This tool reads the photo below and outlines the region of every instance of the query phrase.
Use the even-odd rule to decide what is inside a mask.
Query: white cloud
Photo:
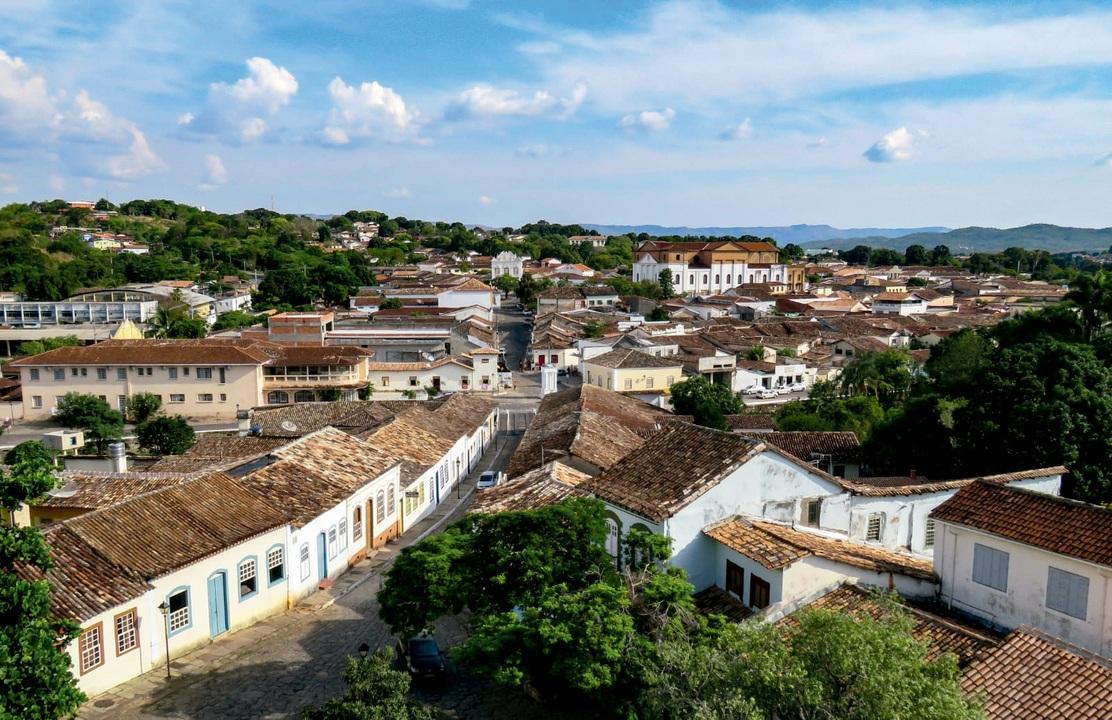
[[[520,146],[515,150],[515,155],[520,157],[535,158],[547,157],[556,154],[559,148],[543,143],[534,143]]]
[[[13,176],[6,173],[0,173],[0,194],[17,194],[19,191],[19,186],[17,185]]]
[[[1112,167],[1112,151],[1096,159],[1097,160],[1093,163],[1098,166]]]
[[[495,199],[489,196],[484,195],[480,196],[478,200],[481,205],[485,206],[489,206],[493,205],[496,201]]]
[[[105,166],[109,175],[119,179],[132,179],[152,174],[166,169],[166,164],[151,150],[143,133],[133,125],[130,130],[132,141],[126,153],[112,156],[107,159]]]
[[[35,72],[19,58],[10,56],[0,49],[0,128],[17,135],[22,135],[57,126],[63,120],[57,105],[58,100],[52,96],[44,78]]]
[[[49,185],[51,189],[56,192],[63,192],[65,188],[65,181],[63,177],[56,175],[52,175],[49,179]]]
[[[824,147],[828,144],[828,140],[825,136],[821,136],[814,140],[807,143],[806,146],[809,149],[816,149]]]
[[[472,117],[507,116],[549,116],[559,118],[565,118],[575,113],[586,98],[587,85],[581,81],[574,84],[568,97],[557,97],[544,90],[539,90],[530,95],[524,95],[515,90],[495,87],[488,84],[475,85],[461,92],[457,97],[445,110],[445,118],[455,120]]]
[[[203,181],[197,188],[203,191],[210,191],[227,182],[228,178],[227,171],[220,156],[213,154],[206,154],[204,158],[205,173],[205,177]]]
[[[363,82],[357,87],[347,85],[338,75],[329,84],[328,89],[333,105],[328,122],[321,132],[325,143],[336,145],[346,145],[357,139],[382,139],[394,142],[426,142],[419,137],[420,117],[416,111],[407,106],[403,98],[391,88],[376,82]]]
[[[862,155],[871,162],[883,163],[908,160],[913,156],[915,148],[915,135],[905,127],[899,127],[883,136],[867,150]]]
[[[719,137],[723,140],[742,140],[751,137],[753,131],[751,119],[746,117],[743,121],[734,126],[732,126],[721,133]]]
[[[383,196],[389,198],[403,199],[412,197],[412,194],[408,187],[404,186],[400,186],[383,192]]]
[[[251,57],[246,62],[248,75],[231,84],[219,82],[210,85],[204,108],[197,113],[186,112],[179,116],[177,123],[188,131],[234,143],[251,143],[261,138],[268,128],[267,120],[277,114],[298,93],[299,85],[293,74],[264,57]]]
[[[668,129],[675,116],[675,112],[670,106],[661,110],[648,110],[626,115],[619,121],[619,127],[624,130],[633,131],[660,132]]]

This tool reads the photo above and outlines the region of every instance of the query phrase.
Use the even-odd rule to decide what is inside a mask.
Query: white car
[[[489,470],[481,474],[476,486],[476,490],[485,490],[499,485],[503,476],[503,473]]]
[[[781,385],[776,388],[777,394],[782,395],[786,395],[792,392],[791,387],[787,385]]]
[[[762,389],[759,396],[762,399],[770,399],[778,397],[778,392],[774,389]]]
[[[759,395],[763,390],[762,386],[757,385],[746,388],[742,391],[744,395]]]
[[[803,383],[797,383],[790,386],[791,392],[804,392],[807,390],[807,386]]]

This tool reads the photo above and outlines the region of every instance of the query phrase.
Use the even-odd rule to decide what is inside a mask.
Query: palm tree
[[[1112,312],[1112,277],[1102,269],[1090,275],[1081,275],[1076,278],[1065,297],[1067,301],[1071,302],[1078,308],[1087,341],[1091,341],[1096,333],[1107,323]]]

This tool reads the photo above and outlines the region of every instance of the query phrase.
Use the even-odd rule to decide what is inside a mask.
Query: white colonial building
[[[743,284],[757,283],[786,282],[788,278],[787,265],[780,263],[778,249],[769,242],[666,242],[649,240],[643,243],[635,250],[632,277],[634,282],[642,281],[657,282],[662,271],[666,269],[671,271],[675,291],[684,294],[717,294]]]
[[[492,258],[491,265],[491,278],[493,279],[507,275],[519,279],[523,276],[523,259],[509,251],[503,251]]]

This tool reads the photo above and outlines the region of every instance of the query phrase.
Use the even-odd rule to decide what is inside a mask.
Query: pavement
[[[331,589],[318,592],[286,612],[227,635],[171,661],[172,678],[167,680],[164,665],[89,700],[77,715],[83,720],[98,720],[110,718],[271,719],[299,717],[302,710],[344,693],[346,688],[341,677],[348,658],[364,640],[374,649],[395,644],[395,638],[379,619],[377,597],[384,575],[400,551],[462,517],[471,501],[479,475],[486,469],[504,470],[520,439],[520,434],[500,433],[474,471],[462,482],[458,500],[454,492],[435,511],[396,540],[371,555],[335,581]],[[418,697],[439,707],[448,717],[504,719],[538,714],[538,709],[527,697],[459,673],[445,686],[416,688]],[[444,648],[461,640],[464,630],[457,618],[447,618],[438,625],[437,634]]]

